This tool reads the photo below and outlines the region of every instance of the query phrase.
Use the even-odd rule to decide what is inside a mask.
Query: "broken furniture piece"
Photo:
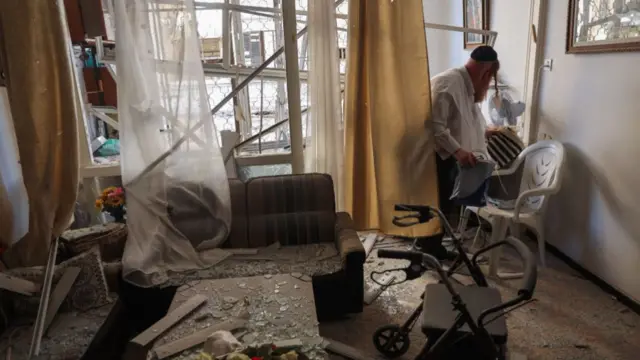
[[[4,289],[9,291],[27,296],[32,296],[40,291],[40,285],[30,281],[9,275],[4,273],[0,273],[0,289]]]
[[[182,359],[198,359],[207,338],[216,330],[231,330],[227,324],[241,321],[248,334],[237,337],[242,342],[244,346],[259,345],[298,338],[305,343],[320,338],[314,300],[312,282],[304,281],[287,274],[239,278],[193,281],[182,286],[177,291],[169,312],[179,307],[186,301],[196,295],[204,295],[208,300],[205,304],[179,322],[160,337],[153,346],[152,350],[161,360],[163,356],[180,355]],[[304,344],[313,348],[312,353],[324,354],[320,340],[317,345]]]
[[[379,235],[376,233],[370,233],[365,235],[365,239],[363,243],[363,245],[365,252],[365,256],[367,259],[373,249],[378,240]]]
[[[110,262],[119,261],[122,257],[128,232],[126,224],[116,222],[65,231],[60,237],[60,242],[66,256],[71,257],[77,256],[90,250],[95,246],[99,246],[100,250],[101,258],[104,262]]]
[[[11,339],[3,339],[12,349],[12,357],[17,358],[27,358],[29,353],[37,357],[38,352],[53,359],[61,358],[66,354],[74,358],[81,358],[88,349],[101,324],[105,321],[113,304],[104,276],[99,247],[95,247],[79,255],[55,265],[58,241],[52,245],[47,267],[16,268],[7,270],[5,274],[39,285],[49,281],[49,291],[42,290],[39,296],[27,296],[13,293],[6,303],[10,308],[11,322],[14,326],[6,330],[5,334],[15,334]],[[34,317],[38,320],[34,326],[25,327],[21,325],[33,323]],[[86,326],[86,317],[91,318],[92,326]],[[45,307],[41,299],[45,294],[48,299]]]
[[[74,267],[67,267],[60,280],[56,285],[50,297],[50,301],[46,313],[43,330],[44,335],[47,331],[62,304],[66,299],[81,270],[80,268]]]
[[[58,312],[41,341],[40,353],[43,358],[53,360],[76,359],[92,359],[92,357],[84,357],[87,351],[111,312],[115,304],[110,304],[83,312]],[[20,318],[14,320],[15,325],[8,327],[0,340],[0,349],[12,348],[12,360],[27,359],[31,341],[32,327],[23,325],[32,322],[33,318]],[[4,359],[5,353],[0,353],[0,359]],[[38,356],[31,359],[38,359]]]
[[[205,303],[207,299],[204,295],[196,295],[186,301],[177,308],[172,311],[145,331],[138,335],[128,343],[124,357],[125,360],[145,360],[150,347],[155,339],[160,336],[186,316],[194,311]]]
[[[396,281],[396,277],[391,274],[385,274],[379,279],[375,279],[379,283],[367,284],[366,287],[363,302],[367,305],[372,304],[382,293],[385,290],[393,283]]]

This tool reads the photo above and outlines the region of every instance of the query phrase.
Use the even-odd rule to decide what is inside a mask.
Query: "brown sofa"
[[[303,174],[254,178],[244,182],[234,179],[230,179],[230,186],[233,216],[231,234],[223,246],[227,248],[252,248],[263,247],[279,241],[282,246],[324,243],[334,243],[341,257],[342,269],[334,274],[312,276],[318,318],[323,319],[362,311],[364,286],[363,271],[365,252],[349,214],[335,211],[334,189],[332,178],[325,174]]]

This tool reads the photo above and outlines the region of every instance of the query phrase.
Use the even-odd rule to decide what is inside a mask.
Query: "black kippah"
[[[493,62],[498,60],[498,56],[496,51],[492,47],[487,45],[483,45],[478,47],[473,50],[470,56],[473,60],[480,62]]]

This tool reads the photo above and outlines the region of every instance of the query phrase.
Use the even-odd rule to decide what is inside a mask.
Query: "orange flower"
[[[109,197],[107,201],[106,202],[108,205],[116,207],[124,204],[124,198],[117,196],[112,196],[114,197]]]
[[[113,186],[112,186],[104,189],[102,193],[103,196],[107,196],[111,193],[115,191],[116,191],[117,187]]]
[[[103,200],[99,198],[95,202],[95,207],[100,210],[103,208],[104,202]]]

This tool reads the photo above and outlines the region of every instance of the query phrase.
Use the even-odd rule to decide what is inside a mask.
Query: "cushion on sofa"
[[[250,247],[265,246],[278,241],[283,245],[299,245],[328,242],[333,242],[335,238],[334,230],[336,218],[333,182],[330,176],[326,174],[304,174],[300,175],[291,175],[255,178],[248,181],[246,185],[249,234]]]
[[[257,215],[279,214],[310,211],[314,212],[325,211],[335,213],[335,203],[333,181],[329,174],[314,174],[290,175],[254,178],[248,181],[246,185],[246,194],[248,201],[247,209],[249,217]]]
[[[321,211],[323,212],[305,212],[276,214],[256,215],[249,218],[249,235],[250,247],[256,247],[267,246],[278,241],[282,246],[295,245],[302,245],[334,242],[335,236],[334,228],[336,220],[336,214],[333,212]]]

